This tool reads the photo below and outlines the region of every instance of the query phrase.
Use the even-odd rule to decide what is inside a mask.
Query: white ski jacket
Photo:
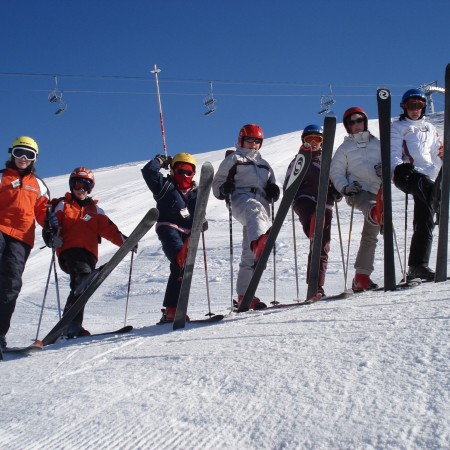
[[[435,180],[442,164],[442,159],[438,156],[442,143],[437,132],[436,128],[424,118],[415,121],[408,118],[394,121],[391,126],[391,170],[393,171],[397,165],[407,162],[414,164],[416,170],[430,177],[431,180]]]
[[[367,131],[347,135],[342,143],[337,149],[332,159],[330,170],[330,178],[338,192],[343,192],[343,188],[354,181],[358,181],[363,189],[376,195],[381,184],[381,179],[376,175],[375,166],[381,162],[380,141]]]

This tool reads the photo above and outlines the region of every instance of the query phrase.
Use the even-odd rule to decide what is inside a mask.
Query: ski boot
[[[355,276],[352,283],[352,288],[353,292],[362,292],[368,290],[373,290],[378,288],[379,286],[370,279],[369,275],[359,273],[355,273]]]

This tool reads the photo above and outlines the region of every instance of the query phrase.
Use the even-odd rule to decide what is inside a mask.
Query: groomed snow
[[[229,214],[223,203],[211,197],[208,209],[209,229],[206,234],[208,273],[212,312],[227,314],[222,322],[209,326],[188,324],[185,329],[173,332],[170,325],[157,326],[169,267],[153,229],[141,242],[133,267],[127,322],[136,328],[130,334],[59,342],[32,356],[5,355],[1,368],[0,448],[10,449],[443,449],[450,448],[450,369],[450,283],[428,283],[408,291],[363,293],[347,299],[288,309],[230,314]],[[130,233],[144,214],[155,203],[140,174],[143,162],[96,170],[95,198],[124,233]],[[26,268],[23,287],[7,338],[11,346],[27,345],[35,337],[52,252],[43,246],[38,230],[37,241]],[[130,264],[128,256],[87,304],[84,325],[92,332],[108,331],[123,326]],[[297,296],[292,243],[292,219],[288,216],[277,243],[276,276],[276,300],[289,303]],[[266,139],[261,151],[274,168],[281,186],[287,166],[299,147],[301,131]],[[201,243],[188,311],[192,318],[201,318],[209,311]],[[325,288],[328,294],[339,293],[345,288],[337,227],[334,219],[331,253]],[[401,258],[396,257],[397,279],[401,278],[399,260],[404,258],[404,195],[393,187],[393,211]],[[38,336],[42,338],[57,321],[58,313],[53,274]],[[306,295],[305,273],[308,242],[296,222],[300,299]],[[267,303],[273,300],[273,263],[271,259],[257,294]],[[362,224],[361,213],[355,213],[350,250],[349,286]],[[67,188],[68,174],[46,180],[54,197],[63,195]],[[234,281],[237,273],[240,252],[241,226],[233,221]],[[346,253],[351,209],[341,201],[339,211]],[[224,155],[225,149],[196,155],[199,165],[208,159],[216,169]],[[383,285],[382,239],[380,235],[373,280]],[[58,270],[62,305],[68,294],[68,276]],[[101,247],[100,263],[107,261],[116,248],[105,241]],[[344,129],[339,124],[334,148],[343,141]],[[432,118],[442,132],[442,113]],[[370,121],[370,130],[378,136],[377,121]],[[434,247],[431,264],[436,260]]]

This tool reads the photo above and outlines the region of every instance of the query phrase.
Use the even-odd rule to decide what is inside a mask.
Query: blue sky
[[[450,4],[445,0],[430,3],[415,1],[336,1],[332,0],[300,1],[268,1],[104,0],[3,0],[0,4],[2,62],[0,72],[0,143],[6,161],[9,144],[19,135],[30,135],[38,141],[40,152],[37,164],[38,172],[43,177],[65,174],[80,165],[96,168],[149,159],[163,151],[154,74],[149,73],[155,64],[162,69],[159,77],[168,153],[172,155],[182,151],[197,153],[234,146],[241,125],[258,122],[268,137],[300,130],[310,123],[321,123],[324,117],[319,114],[321,96],[328,94],[331,85],[336,103],[333,108],[340,122],[344,109],[357,105],[363,107],[373,119],[376,115],[376,88],[382,86],[390,88],[393,95],[393,115],[398,114],[400,97],[409,88],[437,80],[442,88],[445,66],[450,61],[448,23]],[[46,99],[55,84],[55,75],[68,108],[61,116],[54,115],[57,107]],[[211,80],[217,111],[207,117],[203,102],[210,89]],[[435,110],[443,110],[443,95],[434,95]]]

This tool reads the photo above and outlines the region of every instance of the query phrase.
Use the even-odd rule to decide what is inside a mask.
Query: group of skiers
[[[38,145],[34,139],[24,136],[13,141],[9,149],[10,157],[0,175],[0,345],[6,348],[6,337],[22,283],[22,273],[34,242],[36,220],[43,228],[43,238],[56,254],[61,269],[70,275],[70,291],[64,310],[65,314],[81,293],[97,263],[99,241],[102,237],[120,246],[127,238],[90,196],[95,184],[93,172],[85,167],[76,168],[69,177],[69,191],[63,197],[51,200],[46,184],[36,175],[34,165],[38,155]],[[364,213],[364,222],[352,286],[355,292],[377,288],[371,278],[378,235],[383,224],[383,202],[381,184],[381,160],[380,141],[369,132],[367,114],[359,106],[345,110],[343,123],[348,134],[332,158],[324,219],[318,283],[315,297],[323,296],[331,234],[333,204],[344,196],[348,205]],[[392,124],[391,154],[393,182],[400,190],[414,197],[413,233],[410,247],[408,278],[434,279],[434,272],[428,267],[435,223],[434,217],[439,209],[440,180],[443,152],[443,145],[434,126],[425,120],[426,98],[422,90],[410,89],[403,95],[400,105],[404,112]],[[214,196],[227,202],[233,216],[242,226],[242,250],[236,287],[238,307],[247,289],[255,266],[264,248],[271,226],[270,209],[280,196],[273,169],[260,153],[264,138],[263,131],[259,125],[249,124],[241,127],[235,151],[230,152],[221,163],[214,177],[212,188]],[[180,153],[172,157],[159,154],[142,168],[142,175],[155,200],[159,215],[155,229],[171,268],[164,297],[162,322],[174,321],[188,247],[197,195],[197,187],[194,181],[197,165],[195,157],[188,153]],[[311,245],[308,259],[307,282],[309,278],[312,244],[316,227],[316,213],[323,135],[321,126],[312,124],[305,127],[301,136],[301,149],[312,152],[312,160],[293,202],[293,208]],[[69,326],[65,334],[70,337],[90,334],[82,327],[84,307]],[[255,296],[249,308],[262,309],[268,306]],[[292,162],[287,169],[284,188],[292,170]],[[161,169],[170,171],[165,177]],[[205,219],[203,231],[209,226]]]

